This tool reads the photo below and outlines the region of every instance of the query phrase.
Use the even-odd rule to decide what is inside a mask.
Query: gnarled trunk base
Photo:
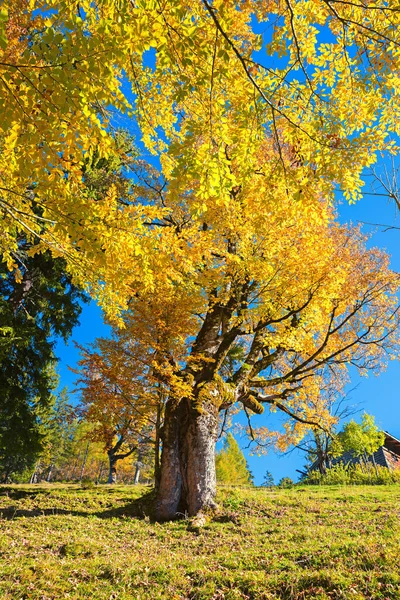
[[[204,404],[200,410],[193,409],[189,400],[184,399],[176,406],[171,402],[167,403],[165,415],[161,464],[161,477],[157,495],[156,518],[160,520],[169,520],[184,515],[193,516],[204,510],[216,507],[215,498],[216,492],[215,447],[218,431],[218,410],[214,404],[210,403]]]

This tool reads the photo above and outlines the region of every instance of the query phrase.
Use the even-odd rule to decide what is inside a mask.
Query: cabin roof
[[[383,433],[385,434],[385,439],[384,446],[390,450],[392,452],[400,456],[400,440],[388,433],[388,432],[384,431]]]

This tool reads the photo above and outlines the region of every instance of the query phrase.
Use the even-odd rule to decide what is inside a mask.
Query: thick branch
[[[295,420],[301,423],[319,428],[328,433],[328,430],[319,423],[313,420],[307,419],[300,416],[295,413],[277,399],[282,398],[289,394],[292,390],[286,390],[279,394],[265,395],[257,393],[255,396],[260,403],[267,403],[276,406],[280,410]]]

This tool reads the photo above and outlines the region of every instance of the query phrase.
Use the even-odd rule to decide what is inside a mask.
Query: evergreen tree
[[[35,483],[41,480],[51,481],[57,478],[64,465],[69,462],[72,456],[72,449],[77,425],[76,412],[70,401],[67,390],[68,389],[64,388],[54,396],[50,406],[41,420],[42,450],[36,462],[35,467],[30,479],[31,483]]]
[[[247,485],[252,483],[253,477],[249,470],[244,456],[232,434],[228,434],[222,450],[217,454],[216,461],[217,480],[222,483],[226,483],[242,485]]]
[[[0,265],[0,469],[0,478],[6,480],[14,472],[19,472],[27,468],[32,468],[43,447],[45,435],[41,428],[47,412],[51,410],[53,400],[52,393],[57,383],[54,374],[54,366],[57,360],[54,352],[55,338],[60,337],[66,340],[77,323],[84,295],[72,285],[70,277],[65,273],[65,260],[51,257],[50,253],[30,255],[31,244],[21,238],[15,259],[19,264],[21,275],[20,280],[8,271],[4,263]]]
[[[264,487],[272,487],[275,485],[273,476],[269,470],[267,470],[264,476],[264,479],[261,485]]]

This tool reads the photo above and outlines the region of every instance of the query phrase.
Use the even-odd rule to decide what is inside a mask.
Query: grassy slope
[[[400,486],[385,487],[301,488],[271,491],[260,489],[249,490],[225,489],[220,492],[221,514],[200,531],[189,531],[185,520],[163,524],[151,523],[147,516],[149,499],[138,497],[147,491],[143,488],[106,487],[84,490],[71,486],[66,487],[2,486],[0,492],[0,600],[77,598],[134,600],[179,599],[291,599],[400,599]]]

